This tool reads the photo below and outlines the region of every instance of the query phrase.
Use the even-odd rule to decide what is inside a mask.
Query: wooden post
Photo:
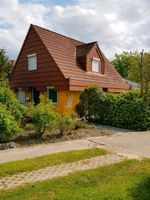
[[[140,53],[140,96],[143,97],[143,59],[144,53],[144,49],[142,49],[142,51]]]

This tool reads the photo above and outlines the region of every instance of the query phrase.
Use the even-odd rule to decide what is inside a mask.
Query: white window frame
[[[92,72],[100,73],[100,66],[101,62],[100,59],[96,58],[93,58],[92,61]],[[93,64],[94,66],[93,62],[96,61],[99,63],[98,69],[94,69],[94,68]]]
[[[37,57],[36,53],[34,54],[27,55],[28,63],[28,70],[30,71],[37,70]],[[33,67],[29,66],[29,58],[33,58],[31,57],[35,57],[35,66],[31,66]]]
[[[52,99],[49,99],[49,89],[55,89],[55,87],[53,86],[48,86],[46,87],[47,99],[50,100]],[[56,89],[57,95],[57,102],[51,102],[54,104],[58,104],[58,93]]]

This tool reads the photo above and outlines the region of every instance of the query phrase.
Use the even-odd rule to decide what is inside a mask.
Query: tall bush
[[[15,119],[19,124],[21,121],[21,119],[25,113],[25,109],[26,110],[24,105],[20,104],[20,103],[17,98],[16,98],[14,94],[9,88],[10,87],[0,87],[0,103],[4,104],[6,106],[7,110],[9,110],[12,115],[13,115]]]
[[[37,136],[42,136],[42,135],[46,130],[50,130],[54,128],[56,125],[56,119],[57,115],[55,111],[54,112],[54,107],[51,101],[47,101],[43,96],[40,96],[40,103],[37,105],[33,107],[33,111],[32,116],[33,120],[33,124],[35,128]]]
[[[94,116],[95,116],[94,118],[95,122],[96,122],[107,125],[107,124],[112,125],[112,117],[111,115],[113,111],[114,107],[114,100],[115,96],[113,95],[107,94],[109,93],[104,93],[103,96],[103,98],[98,99],[98,101],[94,103],[93,108],[94,106]]]
[[[7,142],[11,140],[17,133],[21,131],[17,122],[15,118],[7,108],[5,105],[0,103],[0,142]]]
[[[85,89],[84,92],[81,93],[80,97],[80,101],[76,108],[77,113],[81,116],[79,117],[83,117],[83,116],[87,118],[88,119],[89,119],[95,114],[94,105],[94,104],[98,103],[99,100],[103,99],[103,94],[101,90],[97,87],[89,87]]]

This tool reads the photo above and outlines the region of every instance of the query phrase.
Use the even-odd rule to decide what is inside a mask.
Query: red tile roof
[[[33,26],[39,36],[47,49],[52,56],[62,73],[67,80],[68,78],[70,82],[70,86],[72,84],[80,86],[85,86],[85,82],[88,85],[97,84],[101,87],[106,88],[125,90],[129,88],[127,84],[122,80],[122,78],[109,61],[104,55],[100,49],[99,50],[105,62],[105,71],[104,75],[98,73],[88,72],[85,71],[77,60],[77,56],[79,57],[88,54],[91,49],[92,49],[94,45],[98,45],[97,42],[85,43],[60,34],[54,32],[40,27],[35,25],[30,25]]]

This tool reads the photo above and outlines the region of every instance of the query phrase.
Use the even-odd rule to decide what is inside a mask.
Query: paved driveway
[[[120,129],[109,127],[103,127],[101,126],[97,128],[100,128],[105,130],[114,133],[108,136],[92,137],[84,139],[71,141],[62,142],[58,143],[46,144],[37,145],[26,147],[14,149],[4,150],[0,151],[0,163],[5,162],[11,161],[20,160],[28,158],[31,158],[57,152],[72,150],[83,149],[90,148],[98,146],[99,147],[103,147],[116,153],[126,156],[130,158],[143,157],[149,157],[150,159],[150,131],[144,132],[130,132],[127,130]]]
[[[102,145],[108,149],[119,154],[123,154],[123,155],[127,154],[128,157],[137,157],[135,156],[144,157],[149,157],[150,159],[150,131],[142,132],[131,132],[126,130],[116,129],[114,130],[113,131],[114,134],[113,134],[110,136],[97,137],[89,138],[89,140],[101,145]],[[106,130],[105,127],[104,129]]]
[[[86,139],[81,139],[83,140],[75,140],[55,143],[45,144],[40,144],[26,147],[16,148],[14,149],[0,150],[0,163],[6,162],[19,160],[28,159],[35,157],[41,156],[52,153],[65,152],[63,151],[77,150],[91,148],[95,146],[97,146],[92,142],[91,142]]]

